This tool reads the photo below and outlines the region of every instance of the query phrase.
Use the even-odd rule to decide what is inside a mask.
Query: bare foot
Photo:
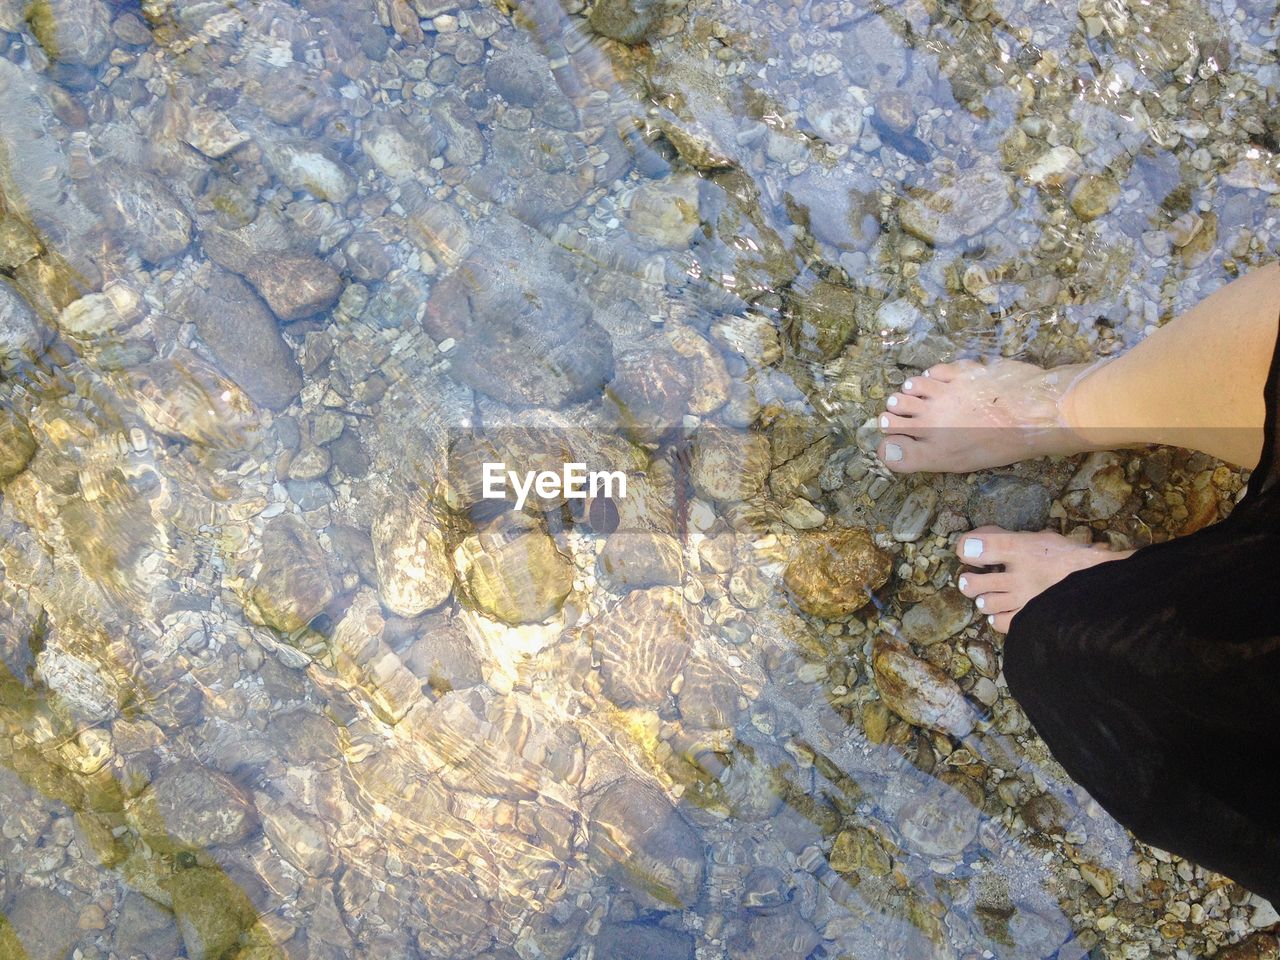
[[[1047,455],[1072,454],[1095,448],[1069,427],[1065,410],[1067,393],[1092,365],[1080,364],[1045,370],[1033,364],[998,358],[985,364],[970,360],[937,365],[906,381],[899,392],[889,397],[878,425],[886,435],[877,451],[882,462],[893,472],[968,472]]]
[[[984,526],[962,535],[956,545],[956,553],[966,565],[982,568],[1000,566],[1004,569],[997,572],[965,572],[958,579],[958,587],[965,596],[973,598],[978,609],[998,632],[1007,633],[1012,617],[1030,600],[1073,572],[1130,556],[1134,551],[1113,551],[1103,544],[1084,545],[1055,533],[1047,532],[1010,532],[995,526]]]

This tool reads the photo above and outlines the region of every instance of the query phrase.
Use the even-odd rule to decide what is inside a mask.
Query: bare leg
[[[886,434],[878,453],[889,468],[898,472],[928,471],[965,472],[1042,455],[1160,443],[1195,449],[1242,466],[1255,467],[1261,455],[1265,422],[1263,394],[1280,318],[1280,265],[1271,264],[1233,281],[1120,356],[1099,365],[1045,369],[1005,359],[982,364],[971,361],[940,365],[909,381],[889,399],[880,423]]]

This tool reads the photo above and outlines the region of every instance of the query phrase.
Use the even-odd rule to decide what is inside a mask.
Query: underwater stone
[[[224,371],[257,403],[274,411],[287,407],[302,390],[302,373],[293,351],[281,336],[275,320],[247,284],[237,276],[215,267],[206,279],[200,279],[174,300],[181,313],[195,325],[198,333]]]
[[[950,858],[958,856],[977,836],[982,795],[981,787],[969,778],[955,771],[944,771],[939,778],[908,799],[898,811],[897,824],[900,836],[912,850],[924,856]]]
[[[0,372],[11,373],[24,363],[29,362],[40,355],[51,338],[52,332],[37,316],[26,299],[7,279],[0,277]]]
[[[245,276],[280,320],[287,322],[307,317],[328,309],[336,304],[342,291],[342,281],[336,270],[323,260],[309,255],[269,254],[249,264],[245,271]]]
[[[605,695],[620,707],[638,706],[656,709],[668,702],[673,684],[688,657],[694,626],[689,614],[690,609],[678,591],[667,586],[631,592],[602,615],[582,628],[582,639],[598,661]]]
[[[784,584],[802,611],[813,616],[828,619],[840,618],[856,612],[868,603],[872,593],[886,583],[891,573],[891,557],[876,546],[868,532],[860,528],[847,528],[842,530],[812,532],[796,539],[792,557],[784,572]]]
[[[613,588],[622,592],[643,587],[680,584],[683,578],[683,559],[679,543],[668,534],[648,531],[621,530],[610,535],[598,559],[598,567],[601,575]]]
[[[377,571],[380,601],[393,613],[406,617],[414,617],[443,603],[453,590],[453,573],[448,563],[443,535],[437,522],[425,506],[418,506],[406,498],[387,502],[372,527],[371,537]]]
[[[768,439],[761,433],[724,427],[705,421],[697,429],[693,436],[690,466],[690,478],[696,490],[705,497],[724,502],[747,500],[761,492],[770,469],[770,448]]]
[[[909,608],[902,617],[902,633],[906,639],[924,646],[940,642],[956,634],[973,621],[976,612],[973,602],[954,587],[948,586]]]
[[[993,168],[982,166],[962,173],[936,191],[907,200],[899,212],[901,225],[905,231],[934,246],[949,246],[982,232],[1002,218],[1011,208],[1009,193],[1011,184],[1006,176]]]
[[[130,811],[139,831],[153,847],[168,849],[185,846],[204,847],[235,844],[247,838],[257,827],[256,811],[249,797],[225,775],[193,762],[185,762],[162,771]]]
[[[102,62],[111,48],[110,10],[103,0],[35,0],[27,6],[26,17],[33,33],[47,55],[52,59],[63,63],[92,68]]]
[[[251,599],[257,607],[264,624],[286,633],[296,631],[308,623],[333,599],[333,586],[327,571],[326,557],[311,529],[294,515],[285,513],[270,521],[262,537],[261,568],[252,587]]]
[[[820,280],[807,291],[800,292],[793,304],[792,321],[790,326],[791,338],[796,347],[823,359],[830,359],[838,355],[856,330],[860,311],[860,295],[848,286]]]
[[[511,513],[500,518],[476,535],[466,539],[455,553],[454,560],[460,584],[471,603],[483,613],[509,624],[537,623],[559,611],[573,584],[573,564],[559,550],[555,542],[537,522],[523,514]]]
[[[623,779],[609,786],[596,803],[589,820],[589,848],[591,856],[613,880],[630,890],[642,904],[659,909],[677,909],[691,906],[698,898],[703,878],[703,855],[701,841],[663,794],[649,784]]]
[[[36,443],[27,423],[15,412],[7,408],[0,408],[0,483],[4,483],[11,479],[22,471],[35,453]]]
[[[1051,493],[1037,481],[1017,477],[997,476],[981,481],[969,495],[967,511],[973,526],[994,525],[1010,531],[1036,531],[1044,529],[1048,522],[1052,501]]]
[[[873,646],[872,670],[876,685],[886,705],[901,718],[914,725],[960,737],[970,732],[976,722],[976,714],[957,684],[936,666],[915,656],[907,645],[887,637],[878,637]]]
[[[1071,192],[1070,201],[1071,208],[1082,221],[1089,222],[1109,212],[1119,201],[1122,192],[1119,184],[1108,176],[1089,175],[1082,178]]]
[[[596,0],[587,17],[593,30],[600,35],[628,44],[636,44],[645,39],[653,28],[662,9],[661,0]]]

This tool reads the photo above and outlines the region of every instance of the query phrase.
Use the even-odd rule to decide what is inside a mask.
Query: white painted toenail
[[[978,609],[985,609],[986,604],[985,597],[980,596],[976,599],[975,604]]]
[[[913,380],[908,379],[904,382],[903,387],[904,390],[911,391],[913,384]]]
[[[982,540],[975,538],[967,538],[963,546],[963,556],[967,558],[975,558],[981,556],[984,548]]]
[[[903,460],[903,451],[899,444],[891,443],[886,444],[885,458],[886,462],[897,462]]]
[[[968,584],[967,577],[961,576],[958,581],[958,588],[962,591],[966,591]]]
[[[927,378],[931,377],[929,370],[925,370],[923,375]]]
[[[896,407],[899,402],[898,398],[895,396],[891,396],[887,401],[887,406],[891,408]]]
[[[995,615],[988,615],[987,620],[990,625],[994,625],[996,619]]]
[[[889,427],[889,420],[888,416],[881,416],[879,421],[879,425],[882,430],[887,430]]]

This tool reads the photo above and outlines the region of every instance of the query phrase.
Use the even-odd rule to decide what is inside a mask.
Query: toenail
[[[888,416],[881,416],[879,421],[879,425],[882,430],[887,430],[889,427],[889,420]]]
[[[931,377],[929,370],[925,370],[923,375],[927,378]]]
[[[913,384],[913,380],[907,379],[903,385],[903,389],[908,391],[912,389]]]
[[[975,604],[978,609],[985,609],[986,604],[985,597],[980,596],[976,599]]]
[[[892,443],[886,444],[885,458],[886,462],[897,462],[903,460],[903,452],[900,445]]]
[[[996,619],[995,615],[988,615],[987,621],[990,625],[994,626]]]
[[[967,589],[968,583],[967,577],[961,576],[958,581],[958,587],[961,591],[965,591]]]
[[[963,547],[963,556],[967,558],[976,558],[982,555],[984,547],[982,540],[975,538],[969,538],[965,540]]]
[[[892,408],[897,406],[899,402],[898,398],[895,396],[890,396],[887,401],[887,406]]]

